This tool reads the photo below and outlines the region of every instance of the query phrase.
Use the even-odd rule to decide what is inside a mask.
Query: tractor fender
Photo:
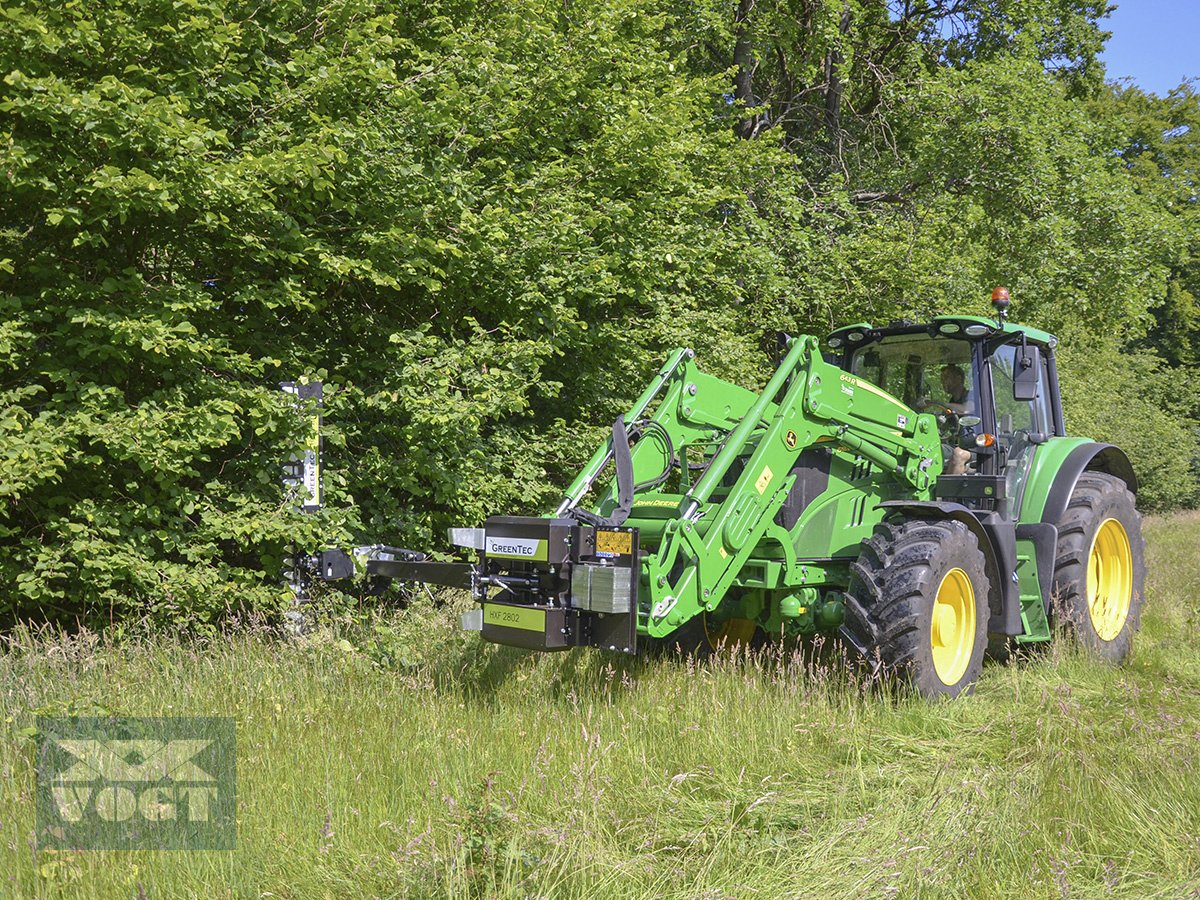
[[[924,501],[894,500],[881,503],[876,508],[918,516],[953,519],[963,523],[975,536],[984,555],[991,588],[989,595],[990,614],[988,628],[989,633],[1013,635],[1022,633],[1023,627],[1020,612],[1019,588],[1008,573],[1014,573],[1017,568],[1015,533],[1013,525],[993,513],[983,513],[986,523],[977,512],[957,503],[945,501]]]
[[[1099,442],[1082,444],[1074,448],[1062,461],[1047,494],[1040,518],[1041,523],[1057,525],[1065,511],[1080,476],[1084,471],[1093,470],[1107,473],[1123,480],[1135,495],[1138,489],[1137,479],[1132,466],[1125,452],[1113,445]]]

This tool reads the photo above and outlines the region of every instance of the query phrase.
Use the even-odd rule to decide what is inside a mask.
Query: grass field
[[[670,659],[623,661],[590,652],[538,657],[487,646],[457,631],[453,611],[420,606],[346,635],[330,632],[298,646],[252,630],[203,645],[156,638],[110,644],[93,636],[57,640],[18,636],[0,657],[3,727],[0,739],[0,894],[36,897],[309,897],[408,896],[593,897],[1200,897],[1200,513],[1147,521],[1150,578],[1144,625],[1130,666],[1109,669],[1061,648],[1012,666],[989,665],[974,697],[936,706],[862,690],[846,672],[808,666],[797,656],[722,660],[699,667]],[[37,710],[56,714],[97,710],[123,715],[229,715],[237,721],[239,833],[235,852],[40,852],[32,847],[34,742],[22,735]]]

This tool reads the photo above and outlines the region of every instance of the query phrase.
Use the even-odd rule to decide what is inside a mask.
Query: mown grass
[[[591,652],[536,657],[485,645],[457,631],[453,611],[420,606],[347,636],[329,633],[298,646],[252,630],[203,645],[160,637],[111,645],[95,637],[18,637],[0,658],[4,714],[0,759],[0,893],[42,897],[319,897],[380,896],[711,897],[1200,897],[1200,513],[1148,521],[1150,576],[1144,625],[1130,666],[1108,668],[1062,648],[1012,666],[990,665],[973,698],[935,706],[866,689],[848,675],[781,652],[764,660],[727,659],[699,667],[670,659],[623,661]],[[33,848],[33,743],[20,735],[38,709],[55,712],[93,708],[124,715],[230,715],[238,722],[239,835],[235,852],[47,852]]]

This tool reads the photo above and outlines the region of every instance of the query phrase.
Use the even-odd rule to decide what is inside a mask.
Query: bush
[[[4,9],[0,202],[9,214],[0,235],[0,461],[1,615],[103,619],[132,612],[207,620],[238,604],[272,607],[286,599],[276,576],[289,543],[311,548],[366,537],[426,546],[441,529],[516,504],[548,502],[598,433],[592,426],[615,416],[673,342],[690,340],[728,371],[744,370],[759,341],[739,330],[738,297],[753,288],[766,266],[736,227],[749,213],[748,186],[782,150],[737,140],[719,110],[722,76],[684,74],[679,49],[662,40],[669,18],[654,5],[621,1],[570,12],[527,2],[493,12],[424,4],[118,0],[98,8],[48,2]],[[278,487],[279,465],[299,443],[302,424],[279,395],[277,382],[308,376],[328,382],[328,512],[313,518],[297,515]]]
[[[1116,444],[1129,455],[1140,483],[1138,506],[1144,510],[1164,510],[1195,505],[1200,495],[1197,476],[1200,471],[1200,447],[1195,416],[1200,407],[1196,385],[1180,370],[1167,367],[1159,358],[1145,351],[1119,349],[1113,342],[1098,341],[1061,348],[1060,363],[1064,408],[1069,432]]]

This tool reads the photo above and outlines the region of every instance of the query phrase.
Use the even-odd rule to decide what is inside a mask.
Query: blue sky
[[[1128,76],[1144,90],[1164,95],[1185,77],[1200,77],[1200,0],[1118,0],[1118,8],[1102,27],[1113,33],[1103,55],[1110,81]]]

